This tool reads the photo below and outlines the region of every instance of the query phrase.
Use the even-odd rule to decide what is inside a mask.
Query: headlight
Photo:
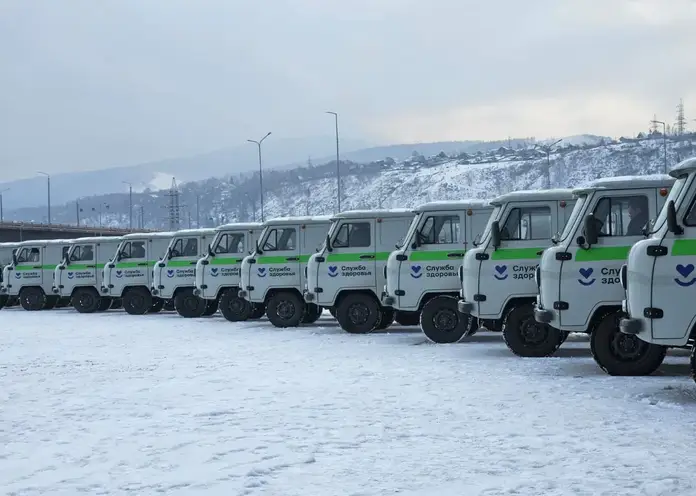
[[[540,265],[537,265],[536,270],[535,268],[534,279],[535,281],[538,289],[540,289]]]
[[[460,282],[463,282],[463,265],[459,267],[458,271]]]
[[[387,274],[387,268],[386,264],[383,268],[383,276],[386,280]]]
[[[625,291],[627,290],[627,264],[623,264],[620,271],[620,282],[622,286]]]

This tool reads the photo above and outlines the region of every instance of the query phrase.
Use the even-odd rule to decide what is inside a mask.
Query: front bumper
[[[466,314],[470,314],[474,311],[475,307],[475,306],[474,302],[470,302],[463,300],[459,300],[457,304],[457,308],[459,312],[459,313]]]

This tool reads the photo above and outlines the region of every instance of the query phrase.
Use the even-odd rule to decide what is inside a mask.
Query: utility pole
[[[310,196],[311,192],[310,188],[307,188],[305,194],[306,192],[306,216],[309,216],[310,214]]]
[[[247,140],[248,142],[255,143],[258,147],[259,174],[260,186],[260,200],[261,218],[261,222],[264,222],[264,213],[263,190],[263,186],[262,163],[262,159],[261,146],[264,140],[272,134],[269,132],[260,140]]]
[[[0,190],[0,223],[4,223],[3,201],[3,193],[9,191],[10,189],[11,188],[7,188]]]
[[[144,211],[144,207],[142,204],[140,207],[140,219],[141,229],[143,229],[145,228]]]
[[[338,115],[336,112],[328,111],[326,113],[334,116],[335,120],[335,128],[336,150],[336,166],[337,188],[337,212],[341,212],[341,186],[340,165],[339,142],[339,136]]]
[[[47,220],[48,225],[51,225],[51,188],[50,175],[44,172],[38,171],[38,175],[39,174],[46,176],[47,180],[47,200],[48,204],[47,208],[48,222]]]
[[[102,223],[102,219],[103,211],[104,209],[109,210],[110,207],[109,204],[102,202],[104,203],[100,203],[99,208],[99,213],[98,211],[99,217],[99,228],[101,229],[103,224]],[[92,206],[92,211],[96,213],[96,208]]]
[[[550,155],[552,147],[561,142],[562,140],[561,138],[550,145],[535,145],[536,148],[543,150],[546,154],[547,159],[546,178],[546,189],[551,189],[550,170]]]
[[[123,183],[128,185],[129,187],[129,227],[132,231],[133,227],[133,198],[132,183],[126,181],[122,181]]]
[[[200,194],[196,194],[196,228],[200,228]]]
[[[658,124],[662,124],[663,128],[663,143],[664,165],[664,172],[666,175],[667,171],[667,159],[666,130],[666,123],[662,121],[659,121],[654,119],[651,123]]]
[[[256,208],[255,201],[251,199],[248,193],[245,193],[246,199],[247,197],[248,202],[252,204],[252,208],[253,222],[256,222]]]
[[[76,217],[77,227],[80,227],[80,215],[81,209],[79,205],[79,200],[76,200]]]

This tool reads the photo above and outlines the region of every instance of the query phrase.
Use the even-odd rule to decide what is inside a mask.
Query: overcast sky
[[[274,138],[331,135],[333,122],[323,112],[330,109],[340,112],[342,135],[381,144],[404,142],[534,136],[538,138],[584,133],[613,135],[632,134],[647,126],[652,114],[673,123],[676,103],[683,96],[689,118],[696,118],[696,29],[696,4],[687,0],[373,0],[0,0],[0,170],[4,177],[33,175],[35,169],[54,172],[103,168],[202,152],[238,144],[273,129]]]

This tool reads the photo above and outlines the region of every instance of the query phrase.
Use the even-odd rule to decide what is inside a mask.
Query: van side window
[[[338,248],[369,247],[371,244],[371,236],[370,223],[364,222],[358,222],[356,223],[346,223],[341,226],[333,242],[333,247]]]
[[[22,248],[16,257],[18,263],[24,263],[29,261],[29,249],[27,248]]]
[[[172,258],[185,257],[194,257],[198,255],[198,239],[195,237],[188,238],[180,238],[175,241],[171,252]]]
[[[648,200],[646,195],[637,195],[628,197],[606,197],[601,199],[597,204],[593,212],[594,216],[599,228],[600,236],[634,236],[642,234],[642,230],[649,221]]]
[[[265,251],[292,251],[296,249],[296,228],[286,228],[274,229],[276,228],[270,230],[262,249]]]
[[[130,259],[142,259],[146,258],[145,241],[134,241],[125,243],[121,250],[121,260]]]
[[[79,245],[75,246],[71,253],[70,257],[70,261],[94,261],[94,256],[93,249],[92,245]]]
[[[547,206],[536,206],[534,207],[516,207],[511,210],[504,225],[501,229],[501,240],[535,240],[550,239],[552,230],[551,223],[551,209]]]
[[[217,244],[213,250],[215,254],[233,254],[242,253],[244,250],[244,233],[225,233],[220,236]]]
[[[453,244],[459,242],[460,232],[460,221],[458,215],[440,215],[438,216],[429,216],[426,220],[418,234],[420,238],[421,244]]]
[[[691,227],[696,226],[696,200],[694,200],[691,205],[690,204],[689,210],[684,218],[684,221],[683,221],[685,225]]]

